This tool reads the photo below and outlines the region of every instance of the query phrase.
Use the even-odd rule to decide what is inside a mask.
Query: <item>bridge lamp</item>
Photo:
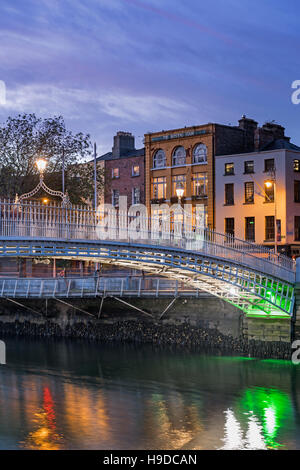
[[[41,158],[36,161],[36,163],[37,167],[40,174],[40,176],[42,176],[46,168],[47,164],[47,160],[46,160],[42,158]]]

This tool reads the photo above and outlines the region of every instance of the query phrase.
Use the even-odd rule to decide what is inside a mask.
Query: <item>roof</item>
[[[142,149],[138,149],[130,150],[125,153],[119,157],[114,157],[111,151],[106,153],[101,156],[97,157],[97,161],[103,161],[110,160],[127,158],[143,156],[145,155],[145,148],[140,148]]]
[[[300,147],[290,142],[286,139],[277,139],[268,144],[261,149],[259,150],[264,151],[281,149],[300,151]]]

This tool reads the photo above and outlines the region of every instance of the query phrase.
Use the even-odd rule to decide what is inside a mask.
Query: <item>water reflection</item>
[[[29,449],[46,450],[57,450],[61,448],[61,442],[62,436],[57,433],[55,418],[54,404],[49,387],[44,387],[43,394],[43,405],[41,409],[34,413],[33,420],[33,424],[34,430],[30,432],[24,442],[20,443],[22,447]]]
[[[288,362],[282,363],[246,360],[242,358],[230,358],[212,357],[202,354],[154,349],[150,347],[102,346],[77,342],[31,342],[10,340],[8,344],[8,365],[0,369],[0,448],[55,449],[253,449],[300,448],[300,425],[298,411],[298,370]]]
[[[236,405],[237,413],[241,417],[240,422],[235,415],[233,410],[229,409],[225,411],[224,444],[223,449],[259,449],[261,450],[270,448],[273,449],[283,446],[276,440],[282,430],[293,428],[293,418],[291,401],[288,395],[278,390],[262,388],[252,388],[245,391],[242,397]],[[247,428],[247,432],[243,432],[243,423]]]

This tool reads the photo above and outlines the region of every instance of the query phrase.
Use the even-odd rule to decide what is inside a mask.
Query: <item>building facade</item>
[[[266,146],[263,151],[240,154],[217,156],[215,160],[216,206],[216,230],[220,232],[253,242],[273,247],[277,244],[278,251],[296,256],[300,254],[300,148],[290,143],[288,137],[274,141]]]
[[[166,203],[170,205],[178,201],[176,188],[183,187],[183,195],[182,202],[191,204],[194,212],[197,205],[202,203],[205,207],[207,227],[215,228],[215,156],[253,151],[258,147],[274,140],[274,129],[257,128],[257,122],[243,116],[238,126],[232,126],[213,123],[153,133],[145,134],[145,180],[146,202],[149,211],[151,204],[159,204]]]
[[[119,207],[119,200],[120,196],[126,196],[128,208],[134,204],[145,204],[145,153],[144,148],[140,149],[135,149],[135,140],[133,135],[128,132],[118,132],[114,138],[114,143],[112,151],[98,158],[96,162],[102,162],[104,175],[104,180],[103,193],[100,197],[101,202],[112,205],[117,208]]]

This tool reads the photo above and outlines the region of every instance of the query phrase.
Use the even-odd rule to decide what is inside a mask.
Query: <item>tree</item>
[[[48,161],[45,177],[45,183],[54,190],[62,190],[62,179],[63,153],[65,162],[66,183],[65,187],[72,203],[80,203],[93,200],[93,165],[83,162],[91,157],[92,150],[90,136],[82,133],[74,134],[66,128],[63,116],[56,116],[52,118],[41,118],[33,114],[21,114],[15,117],[9,117],[4,125],[0,126],[0,196],[14,198],[17,192],[20,195],[33,189],[38,182],[39,176],[35,162],[41,156]],[[97,175],[98,189],[103,183],[103,176],[100,170]]]

